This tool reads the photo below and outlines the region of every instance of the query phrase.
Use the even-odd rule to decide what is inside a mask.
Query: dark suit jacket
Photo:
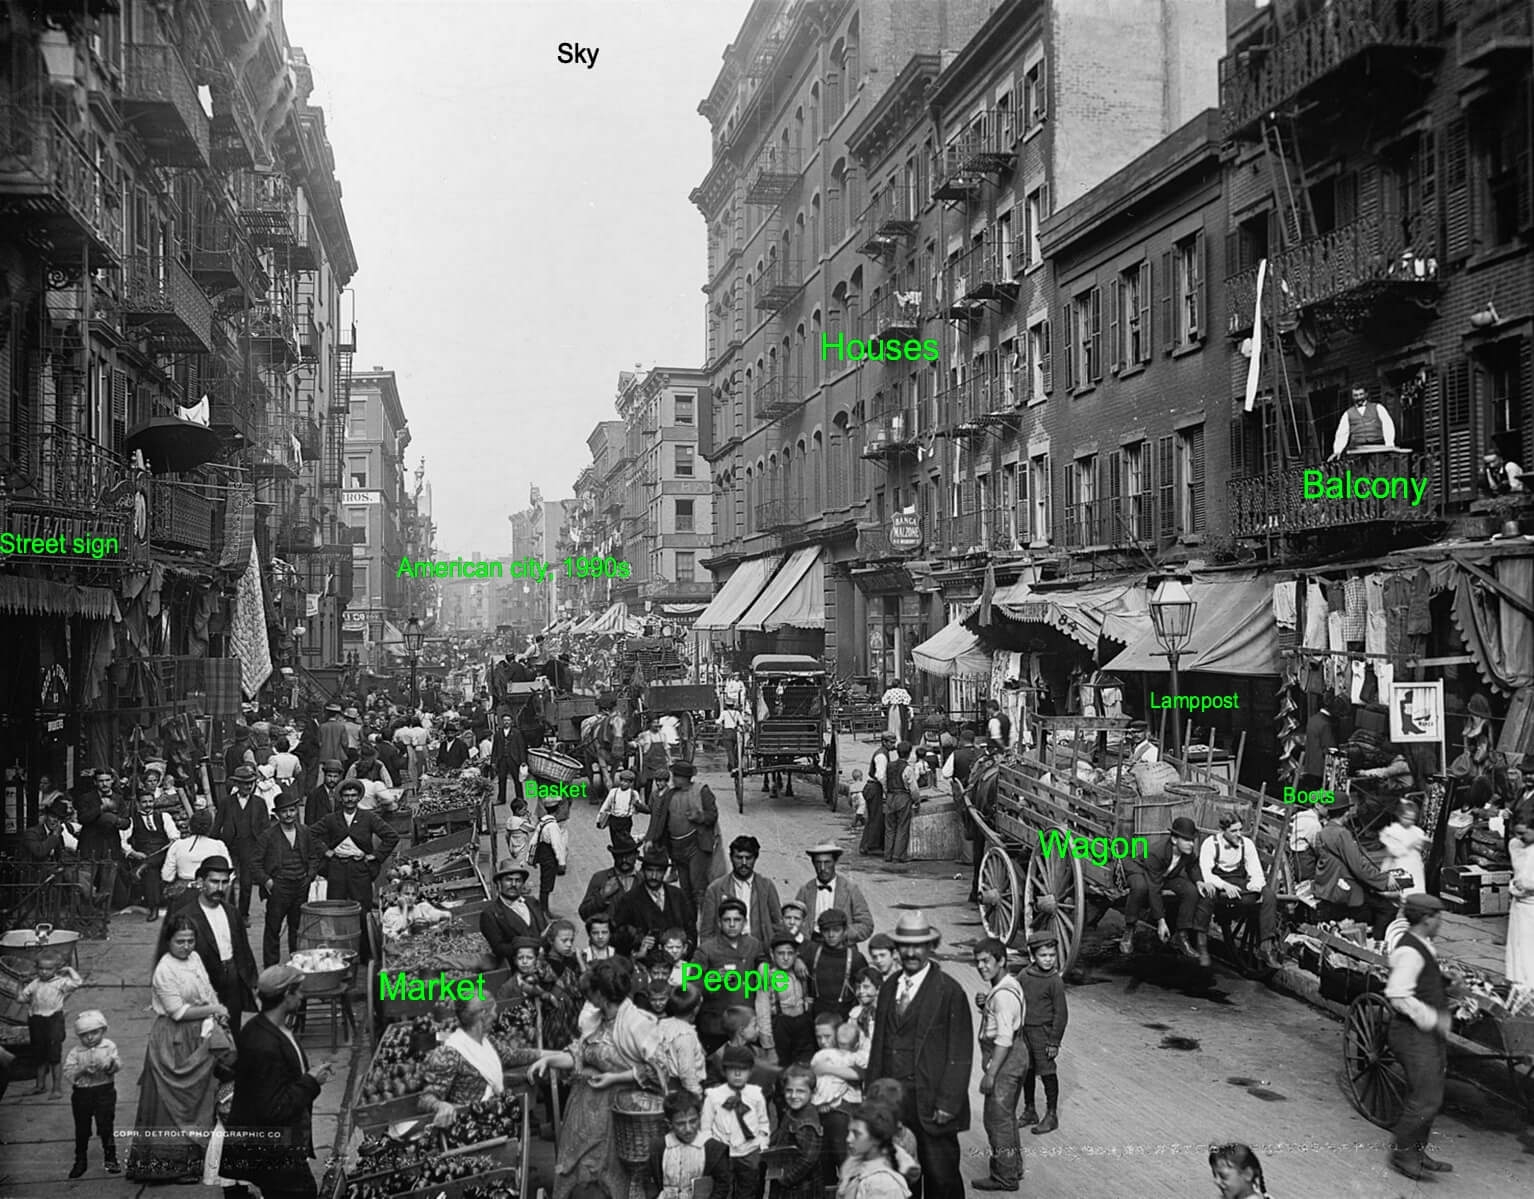
[[[511,944],[519,937],[541,937],[549,918],[535,900],[523,899],[532,919],[524,921],[508,908],[506,904],[498,899],[480,913],[479,928],[489,947],[490,952],[509,967],[513,965],[514,952]]]
[[[750,913],[746,932],[764,946],[770,945],[772,936],[783,926],[780,902],[776,888],[770,879],[758,872],[753,874],[751,885]],[[700,904],[698,937],[701,941],[718,936],[718,909],[721,901],[734,895],[733,872],[712,881],[706,889]]]
[[[974,1042],[972,1006],[959,983],[944,974],[936,963],[931,963],[927,977],[911,1002],[904,1017],[898,1015],[896,998],[903,972],[896,972],[881,988],[874,1020],[868,1070],[868,1078],[899,1077],[894,1069],[892,1048],[898,1041],[915,1051],[915,1103],[922,1130],[937,1135],[966,1131],[970,1123],[969,1092]],[[941,1125],[931,1118],[937,1108],[952,1114],[951,1120]]]
[[[703,853],[711,856],[718,842],[718,811],[715,797],[708,785],[702,785],[698,791],[703,812],[702,823],[690,826],[695,830],[697,849]],[[667,831],[670,804],[677,791],[668,785],[654,802],[644,842],[658,844],[665,848],[668,844]]]
[[[1145,875],[1148,886],[1148,901],[1152,917],[1159,922],[1165,918],[1162,890],[1168,882],[1180,878],[1196,884],[1202,881],[1196,844],[1193,853],[1183,856],[1173,864],[1177,854],[1171,835],[1167,834],[1151,842],[1148,855],[1145,859],[1129,858],[1124,860],[1126,879],[1136,875]]]
[[[440,749],[438,755],[438,765],[440,769],[447,771],[459,771],[468,763],[470,746],[459,738],[455,736],[453,740]]]
[[[618,901],[624,894],[620,891],[618,895],[606,900],[602,899],[602,892],[608,881],[617,876],[616,867],[609,867],[595,873],[590,879],[586,893],[578,908],[578,913],[583,922],[600,913],[606,914],[611,921]],[[637,870],[630,876],[634,881],[633,886],[642,886],[641,873]]]
[[[57,826],[50,835],[40,822],[39,825],[25,829],[22,834],[22,845],[27,859],[33,861],[60,861],[62,853],[62,825]]]
[[[295,844],[290,848],[287,844],[280,824],[272,824],[263,836],[258,853],[252,862],[255,881],[264,888],[277,876],[286,854],[296,852],[302,862],[309,882],[316,877],[324,861],[323,852],[311,831],[302,825],[297,825]]]
[[[319,843],[318,851],[322,859],[326,850],[332,850],[349,837],[365,853],[373,853],[378,860],[368,864],[373,878],[377,877],[383,862],[394,850],[399,838],[398,832],[373,812],[359,810],[355,813],[351,826],[347,826],[344,812],[338,810],[308,828]]]
[[[641,935],[646,932],[654,933],[657,938],[669,928],[680,928],[685,931],[689,928],[688,907],[685,897],[678,887],[665,885],[664,907],[657,907],[641,883],[620,898],[614,909],[614,923],[618,926],[628,926],[638,929]]]
[[[497,727],[493,738],[491,753],[491,763],[498,771],[504,769],[513,773],[527,761],[527,749],[525,741],[518,729],[514,726],[508,733]]]
[[[848,916],[848,929],[846,941],[849,945],[858,945],[872,936],[874,931],[874,923],[869,906],[860,889],[849,879],[838,873],[834,878],[834,905]],[[818,877],[813,877],[799,889],[796,898],[805,905],[807,926],[815,920],[818,898]]]
[[[128,818],[118,813],[104,811],[99,795],[93,791],[82,796],[77,805],[79,823],[78,842],[78,855],[83,860],[120,860],[124,858],[119,831],[128,825]]]
[[[246,928],[236,908],[226,901],[223,905],[229,924],[234,956],[231,963],[234,978],[227,977],[214,935],[197,892],[193,890],[185,893],[183,900],[170,906],[165,918],[167,922],[178,916],[190,917],[196,929],[196,950],[203,962],[213,986],[226,1006],[237,1006],[245,1012],[255,1008],[254,992],[258,971]],[[231,1005],[228,999],[240,991],[238,1005]]]
[[[254,853],[271,821],[265,801],[253,793],[242,810],[232,792],[219,806],[214,825],[213,836],[223,841],[233,854],[244,852]]]
[[[302,1191],[314,1186],[307,1161],[314,1156],[312,1141],[312,1107],[321,1090],[319,1082],[305,1072],[305,1061],[291,1041],[264,1015],[246,1021],[236,1036],[237,1056],[232,1104],[226,1125],[231,1134],[225,1144],[220,1171],[225,1177],[258,1182],[263,1190]]]
[[[322,782],[309,793],[305,804],[304,823],[309,826],[315,825],[333,812],[340,810],[340,801]]]

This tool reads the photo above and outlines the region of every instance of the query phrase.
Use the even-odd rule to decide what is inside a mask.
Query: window
[[[1097,469],[1097,456],[1090,455],[1067,464],[1065,470],[1065,498],[1066,510],[1065,543],[1067,547],[1082,548],[1096,543],[1095,526],[1097,508],[1095,484]]]
[[[1049,506],[1050,484],[1050,460],[1046,453],[1030,459],[1028,471],[1028,493],[1031,498],[1030,513],[1030,536],[1034,543],[1047,544],[1050,540],[1050,510]]]
[[[1048,194],[1047,183],[1026,194],[1024,206],[1023,267],[1030,268],[1039,264],[1042,260],[1039,244],[1039,233],[1042,220],[1048,216]]]
[[[1470,125],[1472,138],[1470,184],[1475,198],[1473,220],[1476,250],[1482,252],[1516,241],[1520,232],[1530,225],[1534,204],[1534,179],[1531,170],[1528,82],[1503,93],[1498,102],[1488,102],[1475,109]]]
[[[1122,492],[1124,499],[1124,518],[1129,538],[1138,541],[1152,538],[1153,514],[1151,503],[1151,490],[1148,470],[1149,464],[1144,441],[1125,446],[1121,452]]]
[[[1046,318],[1029,327],[1028,336],[1028,373],[1030,393],[1029,402],[1041,402],[1052,389],[1052,367],[1049,323]]]
[[[1010,463],[1003,466],[999,478],[996,521],[998,537],[1003,544],[1002,548],[1018,545],[1018,464]]]
[[[694,499],[676,499],[675,504],[675,528],[677,532],[694,532]]]
[[[1101,289],[1094,287],[1075,296],[1065,307],[1067,336],[1066,355],[1068,390],[1082,390],[1095,384],[1101,377]]]
[[[1110,334],[1111,367],[1115,371],[1132,368],[1150,360],[1150,265],[1146,260],[1121,273],[1114,285],[1114,294],[1110,307],[1112,328]]]
[[[1177,242],[1173,250],[1163,257],[1163,275],[1169,282],[1163,303],[1167,353],[1199,343],[1204,334],[1203,316],[1204,312],[1203,287],[1205,274],[1203,233],[1198,232]]]
[[[691,551],[675,551],[675,582],[680,583],[690,583],[695,581],[695,553]]]
[[[692,478],[694,474],[694,447],[688,444],[676,444],[675,449],[675,477],[680,478]]]
[[[1021,115],[1024,131],[1029,131],[1044,123],[1047,113],[1046,68],[1042,57],[1025,72],[1021,90],[1022,94],[1022,108]]]
[[[691,395],[677,395],[674,400],[674,424],[680,426],[691,426],[695,424],[695,397]]]
[[[1009,211],[1000,215],[997,220],[995,235],[995,250],[997,271],[1000,281],[1010,281],[1016,272],[1017,265],[1014,260],[1014,245],[1012,219],[1012,213]]]
[[[366,401],[352,401],[349,408],[349,418],[346,433],[347,438],[355,440],[365,439],[367,434],[367,406]]]
[[[1177,446],[1176,478],[1177,486],[1177,532],[1181,537],[1203,533],[1205,523],[1204,431],[1201,425],[1177,433]]]
[[[348,487],[355,489],[364,489],[368,488],[367,475],[367,464],[365,459],[349,459],[347,468],[348,480]]]

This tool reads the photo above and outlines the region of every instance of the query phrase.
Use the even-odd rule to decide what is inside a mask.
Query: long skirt
[[[1506,974],[1510,982],[1521,984],[1526,987],[1534,986],[1534,899],[1517,899],[1511,904],[1506,937]]]
[[[595,1091],[577,1076],[572,1085],[559,1131],[553,1199],[566,1199],[579,1183],[595,1180],[604,1183],[610,1196],[621,1199],[628,1194],[629,1170],[618,1156],[613,1128],[611,1105],[620,1094],[631,1093],[635,1088],[610,1088]]]
[[[186,1176],[192,1182],[200,1182],[207,1139],[214,1123],[217,1084],[214,1074],[214,1061],[207,1043],[201,1034],[202,1021],[178,1022],[167,1016],[157,1016],[149,1034],[133,1137],[125,1170],[130,1181],[170,1181]]]

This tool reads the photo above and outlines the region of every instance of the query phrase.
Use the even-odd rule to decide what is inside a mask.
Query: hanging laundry
[[[1304,648],[1314,650],[1326,650],[1329,646],[1328,623],[1328,609],[1320,581],[1309,580],[1306,593]]]
[[[1345,634],[1349,642],[1361,642],[1365,635],[1366,598],[1364,580],[1362,576],[1352,575],[1344,583],[1345,603],[1345,613],[1344,626]]]
[[[1279,627],[1291,629],[1295,628],[1297,619],[1297,580],[1274,583],[1272,602],[1274,618]]]
[[[1412,580],[1412,591],[1408,610],[1406,632],[1412,636],[1431,636],[1432,626],[1430,610],[1431,591],[1429,574],[1425,569],[1419,568]]]

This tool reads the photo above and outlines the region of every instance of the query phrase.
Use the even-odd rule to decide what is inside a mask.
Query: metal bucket
[[[360,957],[362,936],[362,906],[354,901],[306,901],[302,906],[299,939],[300,948],[334,947],[351,951]]]

